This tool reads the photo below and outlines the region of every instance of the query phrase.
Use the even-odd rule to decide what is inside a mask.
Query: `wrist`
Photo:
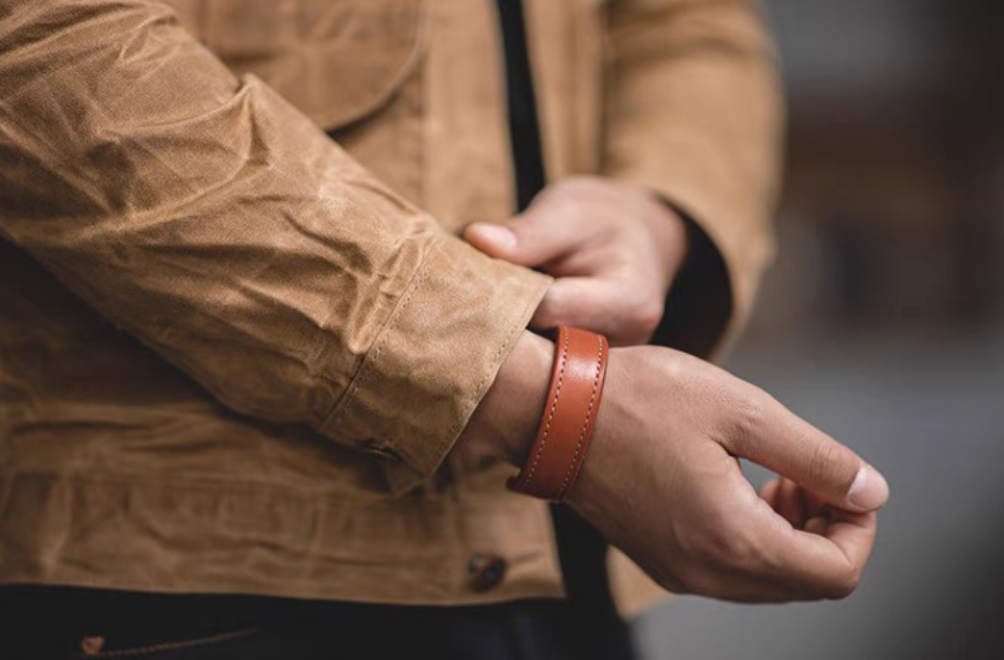
[[[534,439],[547,395],[555,345],[550,341],[525,330],[500,369],[494,382],[475,411],[458,441],[458,448],[467,453],[501,459],[518,466],[522,464]]]

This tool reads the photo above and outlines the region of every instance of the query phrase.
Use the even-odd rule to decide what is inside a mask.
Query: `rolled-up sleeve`
[[[46,267],[97,310],[193,377],[230,409],[264,419],[308,425],[330,438],[354,447],[385,449],[416,475],[431,475],[453,444],[545,292],[548,277],[486,257],[453,236],[371,176],[294,107],[253,76],[239,79],[179,26],[171,10],[158,3],[139,0],[0,0],[0,234]]]

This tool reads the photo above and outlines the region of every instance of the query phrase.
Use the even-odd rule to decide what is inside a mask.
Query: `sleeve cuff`
[[[685,225],[688,244],[687,256],[675,278],[664,305],[665,312],[652,338],[651,343],[671,347],[704,358],[712,356],[722,341],[734,312],[734,298],[728,268],[721,252],[698,222],[675,204],[660,195],[655,195],[679,216]]]
[[[714,180],[713,167],[696,167],[698,149],[692,149],[688,167],[648,167],[643,163],[610,174],[616,178],[633,182],[649,189],[678,212],[688,225],[691,251],[669,294],[666,304],[667,312],[655,334],[654,341],[710,359],[721,358],[751,312],[761,274],[772,259],[774,249],[772,236],[766,225],[767,211],[724,186],[708,186],[707,181]]]
[[[386,457],[387,475],[393,492],[401,492],[434,474],[454,444],[549,287],[552,279],[543,274],[488,257],[455,237],[446,235],[434,246],[358,369],[349,389],[321,425],[320,432]]]

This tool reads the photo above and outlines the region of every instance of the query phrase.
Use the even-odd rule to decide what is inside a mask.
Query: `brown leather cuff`
[[[543,499],[560,502],[574,483],[586,455],[593,431],[604,385],[609,348],[606,337],[581,329],[562,326],[558,328],[555,358],[548,398],[538,431],[525,465],[518,475],[508,480],[508,486],[511,490]]]

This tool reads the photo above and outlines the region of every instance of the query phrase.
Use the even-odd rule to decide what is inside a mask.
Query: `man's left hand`
[[[671,208],[646,189],[636,185],[591,177],[564,180],[545,189],[523,213],[502,224],[473,223],[463,234],[470,243],[490,256],[541,270],[557,278],[531,320],[531,327],[543,329],[566,324],[605,334],[615,346],[647,343],[663,315],[665,298],[688,250],[685,223]]]

